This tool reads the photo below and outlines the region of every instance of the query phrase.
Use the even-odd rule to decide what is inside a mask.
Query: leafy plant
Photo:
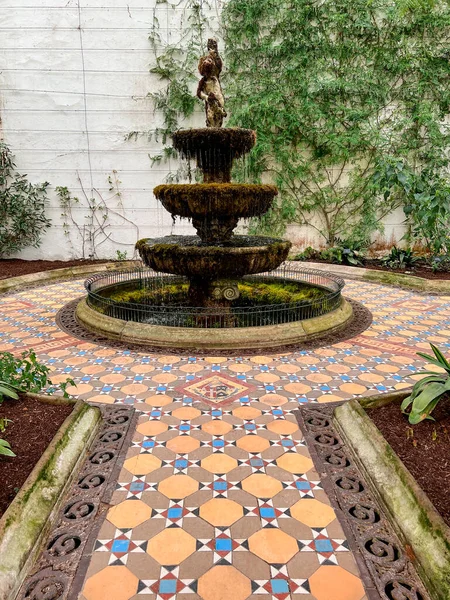
[[[427,376],[419,380],[414,386],[411,394],[402,402],[401,407],[402,412],[407,413],[410,408],[409,417],[410,424],[416,424],[426,419],[430,419],[435,420],[430,415],[444,395],[450,393],[450,364],[440,350],[434,345],[430,343],[434,356],[422,353],[416,353],[430,363],[443,369],[445,373],[439,373],[431,371],[422,371],[417,374]]]
[[[116,253],[116,260],[119,261],[126,261],[127,259],[127,251],[123,251],[117,250]]]
[[[316,250],[310,246],[308,246],[301,252],[294,256],[293,260],[302,261],[309,261],[309,260],[318,258],[320,254],[320,251]]]
[[[15,457],[16,455],[12,452],[10,444],[5,440],[0,438],[0,456],[2,456]]]
[[[450,271],[450,254],[442,254],[444,255],[439,255],[431,257],[431,266],[434,273],[439,272],[446,272]]]
[[[0,142],[0,256],[8,256],[29,246],[36,247],[40,245],[42,233],[51,226],[51,222],[45,215],[48,183],[33,184],[28,181],[26,176],[15,172],[14,157],[6,143]]]
[[[11,424],[12,422],[12,420],[5,417],[0,417],[0,433],[6,432],[5,431],[6,429],[10,422]]]
[[[361,250],[361,244],[354,242],[337,239],[337,245],[323,250],[320,254],[320,258],[327,261],[338,264],[344,264],[352,266],[362,266],[362,262],[363,254]]]
[[[32,350],[23,352],[19,358],[7,352],[0,352],[0,404],[5,398],[14,399],[18,399],[20,393],[31,392],[36,393],[45,387],[53,385],[48,375],[50,371],[48,367],[38,362],[34,352]],[[69,378],[64,382],[59,384],[66,398],[68,395],[66,389],[68,385],[75,385],[73,380]]]
[[[405,249],[399,248],[394,245],[389,254],[382,259],[383,265],[390,268],[401,269],[413,268],[418,259],[414,254],[413,249]]]

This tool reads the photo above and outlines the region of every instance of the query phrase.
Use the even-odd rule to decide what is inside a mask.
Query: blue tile
[[[260,508],[260,516],[263,518],[275,518],[276,516],[274,508],[268,507],[264,507]]]
[[[232,540],[227,538],[228,539],[216,539],[215,542],[215,550],[218,551],[231,551],[232,549]]]
[[[280,594],[289,593],[289,589],[288,582],[284,579],[271,579],[270,581],[273,595],[274,594]]]
[[[213,483],[213,489],[216,491],[223,491],[227,489],[227,483],[224,481],[217,481]]]
[[[179,519],[182,515],[182,508],[169,508],[168,511],[168,518],[171,519]]]
[[[333,552],[333,547],[330,540],[328,539],[319,539],[314,541],[314,543],[315,547],[318,552]]]
[[[130,542],[129,540],[114,540],[113,544],[112,545],[112,551],[113,553],[120,552],[128,552],[128,550]]]
[[[159,586],[159,594],[175,594],[177,589],[177,580],[175,579],[165,579],[160,581]]]

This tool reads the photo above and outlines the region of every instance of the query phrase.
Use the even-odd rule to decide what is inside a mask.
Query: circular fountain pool
[[[235,294],[236,282],[230,281],[230,306],[195,307],[189,304],[188,287],[190,282],[184,277],[157,273],[149,269],[104,273],[89,278],[85,283],[87,298],[78,305],[77,317],[87,329],[130,343],[146,344],[151,346],[214,349],[233,349],[274,347],[303,342],[344,327],[352,315],[352,309],[342,296],[343,280],[335,275],[313,270],[292,270],[280,268],[270,272],[242,278],[237,284],[239,294]],[[227,295],[226,289],[220,292]]]

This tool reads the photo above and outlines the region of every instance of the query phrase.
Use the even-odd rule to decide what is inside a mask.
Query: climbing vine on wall
[[[278,204],[258,224],[259,229],[281,233],[287,223],[310,224],[330,246],[340,237],[365,240],[380,227],[382,218],[399,206],[405,206],[412,236],[431,238],[436,232],[423,230],[427,225],[417,216],[426,203],[439,212],[429,227],[439,227],[441,238],[449,228],[449,219],[442,208],[448,205],[449,127],[446,121],[450,105],[450,6],[442,0],[228,0],[223,6],[220,23],[226,44],[224,84],[230,118],[226,124],[252,128],[258,132],[258,143],[251,155],[247,167],[252,181],[271,178],[281,189]],[[174,46],[159,39],[156,65],[153,70],[167,85],[151,98],[165,119],[159,131],[163,141],[191,115],[195,106],[191,84],[198,58],[204,51],[204,41],[210,33],[205,2],[190,0],[182,4],[194,15],[183,23],[180,39]],[[170,156],[168,147],[157,159],[161,160]],[[404,177],[409,172],[415,185],[409,185]]]
[[[73,256],[79,258],[76,248],[81,244],[81,258],[97,259],[100,246],[108,241],[121,246],[133,246],[113,237],[112,228],[113,223],[121,225],[125,222],[136,230],[136,241],[140,237],[139,228],[136,224],[125,216],[120,187],[120,182],[117,172],[113,171],[108,178],[109,187],[107,196],[94,188],[90,194],[87,190],[78,174],[78,179],[82,194],[78,197],[73,195],[67,186],[56,186],[56,192],[59,198],[63,223],[64,233],[72,250]],[[127,252],[116,250],[116,257],[120,260],[127,258]]]

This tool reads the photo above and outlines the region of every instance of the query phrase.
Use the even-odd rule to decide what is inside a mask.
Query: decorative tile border
[[[356,467],[351,455],[335,430],[332,420],[334,410],[339,403],[317,407],[301,407],[296,415],[299,425],[304,434],[311,456],[318,472],[322,474],[322,484],[334,508],[344,530],[359,567],[368,598],[374,600],[431,600],[403,546],[393,529],[389,521],[380,509],[376,499],[361,473]]]
[[[66,500],[63,504],[54,526],[47,539],[46,544],[32,571],[23,584],[17,596],[17,600],[62,600],[78,598],[91,555],[93,545],[107,509],[109,501],[115,489],[116,481],[134,430],[137,417],[133,408],[115,406],[111,407],[101,406],[103,422],[98,434],[90,449],[87,457],[66,495]]]

